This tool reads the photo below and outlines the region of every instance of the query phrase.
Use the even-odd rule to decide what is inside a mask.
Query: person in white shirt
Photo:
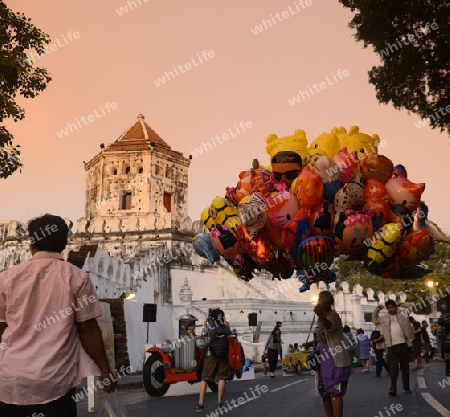
[[[414,338],[413,330],[408,318],[410,310],[408,308],[404,309],[398,309],[395,300],[388,300],[385,304],[388,314],[380,317],[378,312],[385,307],[381,304],[374,309],[372,316],[372,322],[380,328],[380,332],[384,335],[385,344],[387,349],[387,356],[391,385],[388,394],[391,396],[396,396],[396,385],[398,377],[398,365],[400,364],[402,375],[403,387],[406,393],[411,393],[409,382],[409,349]]]

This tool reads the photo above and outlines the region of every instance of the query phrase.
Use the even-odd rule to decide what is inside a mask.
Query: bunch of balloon
[[[199,255],[214,263],[221,257],[231,266],[236,276],[246,280],[251,279],[256,271],[267,270],[277,279],[290,278],[296,269],[302,292],[308,290],[311,284],[319,281],[334,282],[337,275],[330,269],[335,257],[342,254],[362,262],[368,270],[381,276],[393,278],[400,272],[417,264],[427,258],[433,251],[434,240],[426,224],[428,209],[421,199],[426,184],[410,182],[404,165],[395,165],[388,157],[378,154],[379,136],[360,132],[356,125],[347,130],[340,126],[320,135],[309,145],[304,131],[299,129],[292,136],[280,137],[271,133],[266,140],[266,150],[270,158],[270,165],[264,166],[254,160],[251,168],[240,172],[236,187],[227,187],[223,197],[215,197],[201,214],[201,219],[209,232],[196,235],[193,247]]]

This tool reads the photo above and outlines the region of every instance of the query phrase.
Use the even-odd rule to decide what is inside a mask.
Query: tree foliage
[[[354,285],[359,284],[365,289],[372,288],[375,292],[380,291],[386,294],[391,291],[395,294],[403,291],[407,296],[407,301],[415,303],[421,303],[425,308],[420,313],[428,314],[431,310],[431,305],[426,298],[430,293],[430,288],[427,283],[433,281],[437,296],[439,289],[445,294],[450,291],[450,247],[449,243],[437,242],[434,253],[418,267],[408,269],[400,278],[392,279],[383,278],[369,272],[362,268],[362,263],[358,261],[348,261],[345,256],[340,256],[333,266],[339,280],[346,281],[350,284],[350,291],[353,289]]]
[[[33,98],[46,88],[51,79],[45,68],[34,67],[32,61],[27,58],[26,51],[33,51],[40,54],[45,52],[44,46],[50,42],[49,36],[33,25],[30,19],[23,14],[13,12],[0,0],[0,123],[9,118],[16,122],[25,118],[25,111],[17,102],[18,95],[24,98]],[[4,126],[0,126],[0,178],[6,178],[23,165],[20,160],[20,145],[13,145],[13,136]]]
[[[370,44],[382,59],[382,65],[373,67],[369,72],[369,82],[375,86],[378,102],[385,104],[392,102],[396,109],[405,109],[429,121],[430,127],[450,131],[450,76],[449,72],[450,52],[450,32],[449,17],[450,5],[449,1],[429,0],[405,0],[401,1],[383,0],[338,0],[356,14],[348,25],[356,30],[355,39],[362,42],[366,48]]]

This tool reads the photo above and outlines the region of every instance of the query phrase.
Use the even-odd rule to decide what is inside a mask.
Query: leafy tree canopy
[[[346,260],[345,256],[340,256],[333,265],[333,268],[337,274],[338,279],[347,281],[350,285],[350,291],[353,289],[354,285],[359,284],[365,289],[372,288],[375,292],[380,291],[386,294],[390,291],[394,293],[398,293],[402,290],[407,296],[407,301],[415,303],[422,303],[423,310],[419,313],[428,314],[431,312],[431,305],[426,297],[430,295],[430,291],[429,282],[433,282],[434,290],[441,300],[439,293],[439,289],[446,295],[450,290],[450,246],[448,243],[438,242],[435,247],[435,251],[426,261],[422,262],[421,267],[410,268],[403,274],[401,278],[391,279],[383,278],[371,273],[362,267],[361,262]],[[438,307],[440,302],[436,302]]]
[[[369,82],[376,87],[376,96],[379,102],[385,104],[392,102],[396,109],[405,109],[427,120],[432,128],[450,131],[450,76],[449,72],[450,52],[450,32],[449,17],[450,5],[449,1],[429,0],[405,0],[401,1],[385,0],[338,0],[356,14],[348,25],[356,30],[355,39],[364,43],[364,48],[371,44],[382,60],[382,65],[373,67],[369,72]]]
[[[50,42],[49,36],[34,26],[24,14],[11,11],[2,0],[0,0],[0,123],[9,118],[15,122],[25,117],[25,111],[17,102],[17,95],[26,98],[33,98],[45,89],[51,78],[44,68],[34,67],[31,61],[27,57],[26,52],[35,50],[38,54],[43,54],[45,45]],[[6,178],[23,165],[20,160],[20,145],[13,145],[13,136],[4,126],[0,126],[0,178]]]

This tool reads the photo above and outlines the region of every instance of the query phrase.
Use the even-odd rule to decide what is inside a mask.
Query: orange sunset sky
[[[371,48],[363,49],[362,43],[356,43],[348,24],[353,15],[335,0],[254,0],[236,1],[202,0],[184,1],[140,0],[52,1],[6,0],[6,4],[15,11],[23,12],[40,28],[50,35],[55,46],[46,54],[36,59],[36,63],[47,68],[54,79],[37,99],[20,101],[26,108],[26,119],[17,123],[8,121],[6,125],[22,148],[24,168],[0,183],[3,199],[0,214],[2,220],[15,219],[23,221],[47,212],[67,217],[75,223],[84,213],[85,174],[83,164],[100,151],[99,144],[113,142],[133,123],[139,113],[144,114],[147,122],[171,147],[187,156],[217,135],[221,135],[244,121],[250,128],[192,159],[189,180],[189,214],[195,220],[216,195],[223,196],[227,186],[235,186],[240,172],[249,168],[255,157],[268,166],[269,160],[265,147],[267,134],[290,135],[297,129],[305,129],[309,141],[335,126],[359,125],[362,132],[378,134],[387,145],[378,152],[407,167],[410,181],[427,183],[423,198],[430,208],[429,217],[448,233],[450,229],[448,186],[443,185],[448,177],[450,149],[448,136],[426,126],[418,128],[419,117],[376,102],[374,86],[368,84],[368,70],[381,61]],[[287,101],[309,87],[327,80],[335,81],[294,105]],[[65,135],[56,133],[79,120],[81,127]],[[178,70],[171,79],[163,83],[157,80],[174,68]],[[256,30],[263,20],[272,20],[272,27],[267,23]]]

